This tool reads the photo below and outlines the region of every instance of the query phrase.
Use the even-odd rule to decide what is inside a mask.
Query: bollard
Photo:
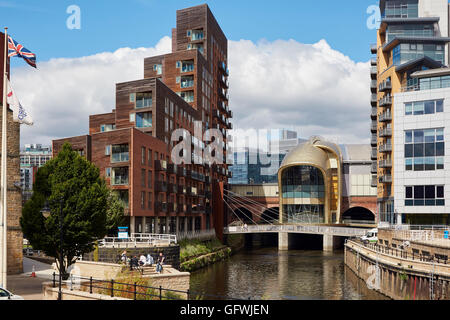
[[[92,280],[93,280],[91,275],[90,280],[90,294],[92,294],[93,293],[92,288]]]
[[[162,299],[162,286],[159,286],[159,297],[161,301]]]
[[[138,283],[134,282],[134,300],[137,300],[137,293],[136,295],[137,288],[137,284]]]
[[[56,275],[54,271],[53,273],[53,288],[57,287],[56,286]]]

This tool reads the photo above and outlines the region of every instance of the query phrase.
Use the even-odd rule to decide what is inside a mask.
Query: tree
[[[76,257],[92,251],[94,243],[97,239],[103,238],[107,232],[107,201],[109,192],[104,180],[100,178],[98,168],[72,149],[69,143],[65,143],[56,157],[48,162],[38,170],[33,188],[34,192],[30,200],[25,203],[20,220],[20,223],[24,237],[28,239],[33,248],[44,251],[46,255],[54,257],[58,262],[61,256],[60,247],[60,235],[59,218],[61,207],[63,215],[63,265],[58,267],[60,273],[65,276],[67,268],[76,261]]]
[[[124,203],[119,198],[115,192],[109,191],[107,202],[107,217],[106,224],[107,234],[114,237],[117,233],[119,226],[123,226],[126,222],[124,215],[124,211],[125,207]]]

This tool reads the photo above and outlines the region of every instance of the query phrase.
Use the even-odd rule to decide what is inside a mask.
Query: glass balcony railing
[[[189,88],[194,86],[194,80],[181,80],[181,88]]]
[[[190,72],[194,71],[194,64],[192,63],[183,63],[182,65],[181,72]]]

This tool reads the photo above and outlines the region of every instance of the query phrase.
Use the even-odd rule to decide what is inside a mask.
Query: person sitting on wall
[[[127,262],[127,252],[128,251],[124,250],[121,255],[121,259],[122,263],[126,264]]]
[[[152,266],[154,262],[154,260],[152,256],[151,257],[150,253],[147,254],[147,259],[145,265],[147,265]]]
[[[130,271],[134,270],[132,269],[137,269],[139,267],[138,260],[136,256],[135,255],[132,259],[131,257],[130,266]]]
[[[144,266],[146,263],[146,257],[142,254],[140,257],[139,261],[139,265],[142,266]]]

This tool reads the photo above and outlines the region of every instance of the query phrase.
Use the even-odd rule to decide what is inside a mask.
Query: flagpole
[[[2,249],[2,285],[5,290],[7,287],[7,175],[7,136],[6,138],[7,130],[7,98],[6,100],[7,92],[7,66],[8,44],[7,28],[5,26],[4,30],[5,44],[5,48],[3,66],[3,72],[4,70],[3,79],[3,99],[2,108],[3,106],[2,115],[2,140],[1,163],[1,192],[2,190],[1,199],[1,212],[3,223],[2,232],[3,230]]]

